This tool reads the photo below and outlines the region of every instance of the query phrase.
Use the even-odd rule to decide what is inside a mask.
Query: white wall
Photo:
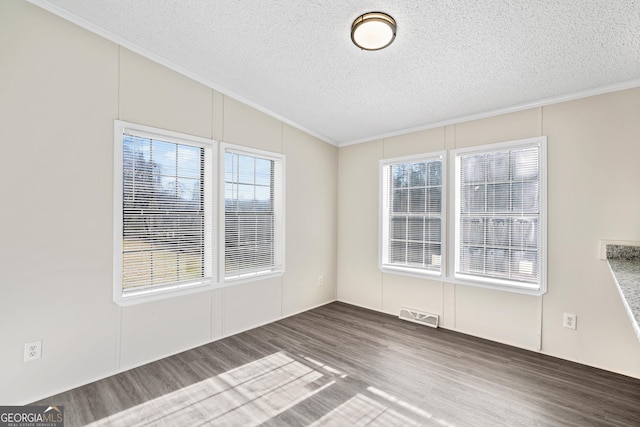
[[[599,239],[639,240],[640,236],[640,169],[637,164],[640,157],[640,89],[637,88],[425,131],[341,148],[339,152],[339,179],[338,300],[397,315],[402,305],[440,314],[443,327],[640,378],[640,343],[635,335],[605,262],[598,259]],[[378,163],[380,159],[541,136],[548,136],[548,292],[542,298],[383,273],[378,268]],[[565,311],[578,314],[577,331],[562,328],[562,315]]]
[[[338,149],[166,68],[22,1],[0,1],[0,142],[3,150],[0,172],[0,196],[3,203],[0,220],[0,404],[23,404],[195,346],[335,300],[336,262]],[[112,302],[113,152],[113,119],[118,119],[286,154],[286,273],[281,277],[121,308]],[[23,363],[23,343],[43,339],[42,359]],[[323,275],[324,286],[318,286],[319,275]]]

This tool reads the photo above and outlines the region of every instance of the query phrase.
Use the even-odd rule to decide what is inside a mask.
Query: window
[[[213,187],[214,141],[128,123],[115,121],[115,185],[114,190],[115,208],[115,245],[114,298],[116,302],[123,303],[187,291],[211,284],[214,275],[213,232]]]
[[[382,270],[400,273],[439,276],[442,272],[443,241],[445,220],[443,214],[443,199],[444,171],[443,162],[444,152],[416,157],[406,157],[381,161],[381,225],[380,266]]]
[[[223,143],[224,151],[223,180],[225,198],[222,216],[222,231],[224,238],[223,258],[224,272],[223,282],[251,279],[274,274],[283,274],[284,267],[284,156],[277,154],[230,145]]]
[[[545,240],[545,229],[546,183],[545,179],[546,137],[531,139],[464,149],[454,151],[455,165],[455,263],[454,274],[456,280],[483,286],[506,289],[528,293],[541,294],[546,291],[545,272],[546,249]]]

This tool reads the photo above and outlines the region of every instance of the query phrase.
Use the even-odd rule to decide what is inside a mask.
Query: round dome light
[[[355,45],[364,50],[380,50],[390,45],[396,37],[396,21],[390,16],[381,12],[370,12],[360,16],[353,22],[351,32],[351,39]]]

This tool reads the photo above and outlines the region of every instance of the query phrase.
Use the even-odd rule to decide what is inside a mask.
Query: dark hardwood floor
[[[627,377],[442,329],[435,329],[399,320],[395,317],[339,303],[328,305],[152,363],[40,401],[38,405],[64,405],[67,426],[85,425],[136,426],[199,426],[210,425],[233,426],[418,426],[640,426],[640,380]]]

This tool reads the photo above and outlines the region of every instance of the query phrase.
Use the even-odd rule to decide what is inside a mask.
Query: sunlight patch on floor
[[[241,426],[246,427],[257,426],[283,413],[301,402],[334,385],[340,387],[345,385],[347,374],[308,356],[299,355],[297,360],[281,351],[225,372],[217,376],[182,388],[92,423],[90,427],[111,426],[171,426],[188,425]],[[347,426],[352,427],[364,426],[379,427],[434,425],[449,427],[454,425],[435,417],[430,413],[375,387],[362,385],[355,390],[356,394],[314,422],[313,427]]]
[[[315,427],[340,427],[347,426],[358,427],[369,426],[373,427],[414,426],[420,426],[421,424],[362,394],[358,394],[321,418],[310,426]]]
[[[392,395],[374,387],[368,387],[367,390],[375,395],[380,397],[396,405],[405,409],[422,418],[427,420],[431,420],[435,423],[441,425],[445,427],[453,427],[455,424],[451,424],[444,420],[437,418],[435,418],[432,414],[409,403],[399,399]]]
[[[90,424],[94,427],[112,425],[142,426],[149,425],[196,425],[200,424],[256,426],[281,413],[298,403],[332,385],[334,381],[324,377],[322,373],[280,352],[231,370],[217,376],[180,389]]]

